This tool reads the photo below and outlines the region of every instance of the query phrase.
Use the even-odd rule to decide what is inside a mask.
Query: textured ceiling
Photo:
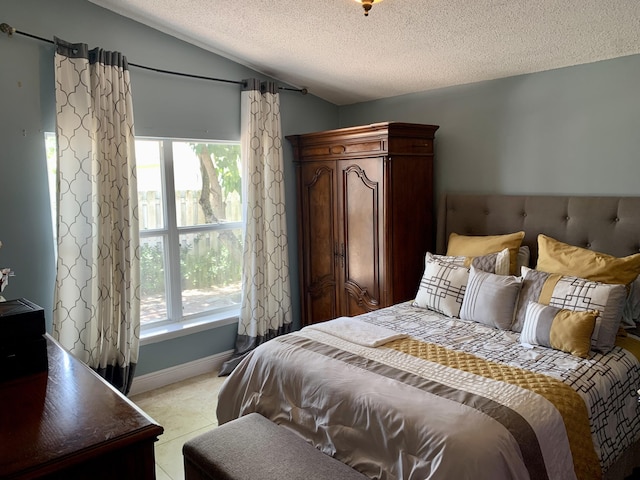
[[[339,105],[349,104],[419,91],[558,68],[640,53],[640,0],[387,0],[374,5],[368,17],[363,16],[363,7],[351,0],[89,0],[96,4],[186,41],[219,54],[292,86],[305,87],[313,94]]]

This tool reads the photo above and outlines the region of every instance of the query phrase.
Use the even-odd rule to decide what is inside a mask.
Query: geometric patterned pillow
[[[577,312],[541,304],[534,302],[528,302],[524,325],[519,341],[524,344],[539,345],[563,351],[582,358],[588,358],[591,344],[591,338],[595,325],[598,312],[594,311]]]
[[[516,312],[516,318],[512,330],[521,332],[524,325],[526,310],[530,301],[578,312],[597,310],[599,313],[592,338],[592,348],[603,353],[607,353],[613,348],[619,328],[626,299],[626,289],[624,285],[605,284],[576,277],[548,273],[523,267],[523,284]]]
[[[469,269],[463,265],[457,264],[427,253],[425,260],[425,269],[413,305],[418,307],[427,308],[451,317],[458,317],[469,277]]]

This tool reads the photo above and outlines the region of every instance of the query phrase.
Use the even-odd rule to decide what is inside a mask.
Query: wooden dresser
[[[425,253],[433,248],[435,235],[433,177],[433,141],[438,126],[391,122],[286,137],[293,146],[297,172],[298,216],[298,239],[302,324],[306,325],[343,316],[352,316],[410,299],[415,296],[424,268]]]
[[[85,365],[67,352],[46,334],[49,368],[47,372],[0,383],[0,479],[30,479],[35,478],[58,479],[155,479],[154,443],[163,431],[152,419]]]

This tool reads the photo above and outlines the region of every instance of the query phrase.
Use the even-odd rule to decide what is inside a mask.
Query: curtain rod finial
[[[0,32],[5,33],[10,37],[16,32],[16,29],[12,27],[6,23],[2,23],[1,25],[0,23]]]

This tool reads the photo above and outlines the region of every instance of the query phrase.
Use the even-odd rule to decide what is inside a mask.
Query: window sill
[[[140,346],[157,343],[176,338],[189,335],[203,331],[233,324],[237,324],[238,320],[238,312],[225,312],[216,315],[212,315],[165,325],[144,327],[141,330]]]

